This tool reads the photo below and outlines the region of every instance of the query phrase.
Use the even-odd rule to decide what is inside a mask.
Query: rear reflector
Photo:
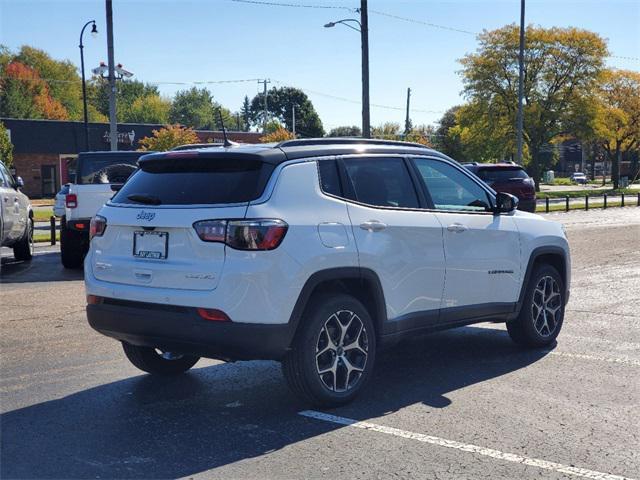
[[[198,308],[197,311],[200,317],[206,320],[211,321],[221,321],[225,322],[230,321],[229,317],[223,312],[219,310],[215,309]]]
[[[76,208],[78,204],[77,203],[77,195],[75,194],[67,194],[65,198],[65,203],[67,208]]]
[[[102,304],[103,302],[103,297],[98,296],[94,295],[88,295],[86,296],[87,304],[89,305],[93,305]]]

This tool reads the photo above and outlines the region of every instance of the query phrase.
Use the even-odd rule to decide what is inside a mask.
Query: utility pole
[[[109,110],[110,132],[110,147],[112,151],[117,150],[117,132],[116,109],[116,86],[113,38],[113,23],[112,0],[106,0],[106,12],[107,34],[108,60],[108,73],[109,95]]]
[[[362,59],[362,134],[364,138],[371,138],[370,125],[370,111],[369,88],[369,56],[368,33],[368,9],[367,0],[361,0],[360,15],[360,19]]]
[[[296,132],[296,122],[295,109],[295,105],[293,105],[292,108],[292,132],[295,138]]]
[[[524,55],[525,33],[525,0],[521,0],[520,24],[519,49],[519,72],[518,95],[517,128],[517,163],[522,165],[523,161],[523,93],[524,71]],[[535,162],[538,159],[534,159]]]
[[[410,101],[411,89],[407,87],[407,100],[406,109],[405,130],[405,136],[409,134],[411,128],[410,119]]]
[[[266,134],[267,122],[268,114],[267,107],[268,109],[267,96],[267,83],[271,83],[269,79],[265,79],[263,80],[258,80],[258,83],[262,83],[263,85],[263,134]]]

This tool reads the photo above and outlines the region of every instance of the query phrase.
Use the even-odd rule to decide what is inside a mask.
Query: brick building
[[[23,191],[32,198],[52,197],[69,178],[69,168],[73,163],[78,153],[85,150],[84,124],[80,122],[44,120],[27,120],[0,118],[9,133],[14,148],[13,152],[15,175],[22,177],[25,184]],[[162,125],[118,123],[118,150],[136,150],[140,139],[152,135],[153,130],[162,128]],[[109,123],[89,123],[89,151],[109,150]],[[239,132],[231,131],[227,133],[230,140],[242,143],[257,143],[262,134],[251,132]],[[195,131],[202,143],[223,141],[222,131]]]

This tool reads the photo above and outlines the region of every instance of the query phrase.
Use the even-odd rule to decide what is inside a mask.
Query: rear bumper
[[[227,360],[281,359],[287,351],[291,343],[293,331],[289,324],[272,325],[208,321],[201,318],[193,308],[108,299],[104,303],[96,305],[87,305],[87,315],[90,326],[104,335],[135,345],[159,348],[163,350],[203,357]]]

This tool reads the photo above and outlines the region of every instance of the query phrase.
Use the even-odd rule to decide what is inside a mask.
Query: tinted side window
[[[436,209],[443,210],[478,211],[485,211],[490,210],[489,198],[485,190],[473,180],[454,167],[444,162],[430,159],[414,159],[415,163],[421,176],[425,183]]]
[[[323,192],[337,196],[342,196],[342,191],[338,172],[337,165],[335,160],[319,160],[318,164],[321,188]]]
[[[370,205],[388,207],[416,208],[420,207],[413,183],[402,158],[352,158],[343,160],[357,200]]]

